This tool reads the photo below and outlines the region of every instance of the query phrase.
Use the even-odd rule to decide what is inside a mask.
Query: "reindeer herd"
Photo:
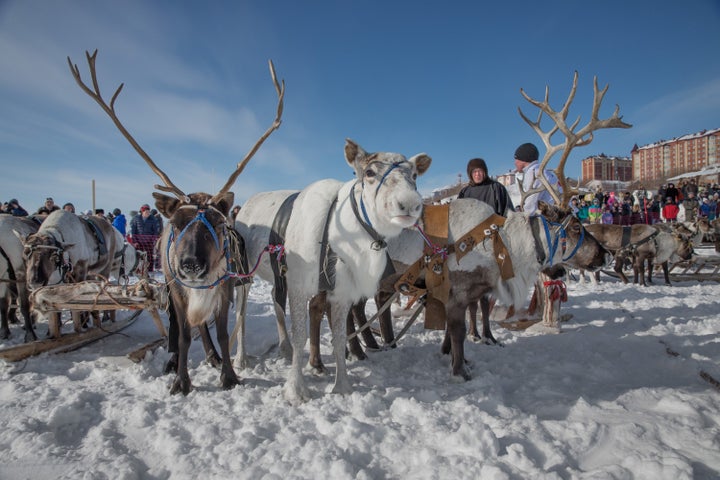
[[[415,181],[429,169],[432,159],[422,152],[408,158],[400,153],[368,152],[353,140],[345,140],[344,158],[354,175],[350,181],[320,180],[298,191],[276,191],[257,194],[248,199],[232,224],[228,218],[235,196],[230,190],[238,176],[269,135],[280,127],[286,86],[277,80],[272,61],[269,68],[278,99],[275,119],[217,193],[183,193],[152,160],[118,119],[114,105],[123,85],[116,90],[109,103],[101,96],[95,65],[97,51],[87,55],[92,88],[82,81],[78,67],[67,60],[79,88],[96,101],[164,185],[155,185],[156,207],[168,220],[159,242],[164,276],[170,299],[169,361],[167,370],[176,373],[169,392],[187,394],[193,389],[187,366],[192,327],[199,327],[208,356],[220,367],[220,385],[227,390],[241,383],[236,371],[247,367],[245,311],[254,274],[272,284],[280,351],[291,362],[284,389],[285,399],[296,404],[312,397],[303,378],[305,347],[310,336],[310,365],[324,371],[318,352],[319,324],[324,315],[330,320],[336,371],[333,393],[348,393],[353,389],[346,368],[346,347],[353,316],[362,316],[366,300],[374,297],[379,308],[394,291],[417,294],[429,306],[425,316],[437,316],[446,331],[441,350],[450,355],[452,376],[470,379],[465,363],[466,309],[489,295],[506,305],[520,309],[538,278],[551,278],[553,269],[562,265],[593,271],[632,259],[644,283],[641,265],[651,258],[666,265],[673,254],[686,259],[692,252],[691,235],[644,226],[628,231],[584,226],[565,208],[542,203],[542,215],[510,212],[506,218],[495,215],[490,207],[474,199],[460,199],[441,209],[424,205]],[[77,282],[93,276],[108,278],[130,273],[136,253],[110,225],[99,218],[83,218],[61,211],[52,213],[41,225],[12,217],[0,217],[0,292],[1,338],[9,337],[8,317],[12,298],[16,298],[24,321],[25,341],[35,340],[31,291],[47,285]],[[565,205],[574,192],[562,172],[573,147],[590,143],[596,130],[606,128],[628,128],[615,111],[609,119],[599,119],[599,109],[608,86],[595,92],[590,122],[578,130],[579,119],[571,125],[564,123],[577,86],[577,73],[564,108],[557,113],[549,105],[547,89],[543,103],[521,94],[541,112],[535,122],[519,114],[540,135],[548,151],[541,163],[541,173],[554,153],[563,152],[556,172],[562,188],[550,185],[542,174],[543,185],[551,191],[557,205]],[[228,315],[235,300],[237,352],[232,360]],[[392,326],[387,309],[380,324],[386,341],[392,341]],[[220,353],[216,353],[206,325],[214,318]],[[483,334],[492,341],[486,305],[483,309]],[[539,127],[544,113],[555,125],[547,132]],[[57,318],[48,323],[51,336],[60,336]],[[74,313],[73,324],[78,332],[84,327],[83,316]],[[564,144],[552,145],[551,138],[559,130],[565,138]],[[286,303],[290,313],[290,333],[286,326]]]

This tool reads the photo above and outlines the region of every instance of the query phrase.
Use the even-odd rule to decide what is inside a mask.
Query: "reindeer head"
[[[431,164],[431,158],[425,154],[419,154],[407,159],[403,155],[395,153],[368,153],[350,139],[346,139],[345,152],[346,161],[355,171],[361,207],[367,223],[384,235],[396,235],[404,228],[414,225],[422,211],[422,198],[417,191],[416,182],[417,177],[425,173]]]
[[[565,245],[561,252],[560,260],[571,267],[580,268],[592,271],[608,266],[612,260],[612,255],[599,243],[597,239],[587,232],[578,218],[573,215],[570,209],[548,204],[544,202],[539,202],[539,208],[542,214],[554,229],[559,229],[560,238],[564,237]]]
[[[41,233],[36,233],[23,237],[18,235],[23,245],[23,255],[26,266],[27,287],[33,290],[43,286],[62,283],[67,275],[71,270],[71,266],[67,257],[67,251],[74,245],[60,243],[52,235]]]
[[[157,209],[169,219],[164,231],[162,244],[164,248],[161,254],[165,274],[168,279],[172,278],[187,286],[198,287],[212,285],[227,273],[230,252],[228,248],[228,213],[233,204],[234,195],[231,191],[217,197],[202,193],[189,194],[189,203],[158,193],[153,193]]]
[[[86,52],[92,80],[93,90],[81,81],[79,68],[68,59],[71,71],[80,88],[98,103],[113,121],[118,129],[150,167],[163,181],[165,185],[154,185],[155,189],[174,194],[175,198],[158,193],[153,193],[158,210],[170,220],[163,235],[161,244],[164,274],[169,281],[174,279],[184,286],[194,288],[210,288],[223,279],[229,262],[227,239],[228,214],[234,199],[234,194],[229,190],[252,157],[272,132],[279,128],[283,109],[284,91],[284,81],[278,84],[273,64],[269,62],[271,76],[279,99],[275,120],[238,165],[218,194],[196,193],[187,195],[170,181],[168,176],[158,167],[124,127],[115,113],[114,103],[123,87],[123,83],[118,87],[109,104],[101,96],[95,68],[97,50],[91,55]]]

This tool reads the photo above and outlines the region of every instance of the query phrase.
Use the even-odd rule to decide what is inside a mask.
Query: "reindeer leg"
[[[276,322],[278,333],[279,343],[278,352],[278,356],[283,359],[288,360],[292,359],[292,345],[291,345],[286,327],[285,318],[286,317],[284,308],[276,302],[273,303],[276,316]],[[272,298],[275,299],[275,289],[273,288]]]
[[[0,299],[0,339],[6,339],[10,338],[10,332],[8,318],[9,320],[9,299],[7,294]]]
[[[171,396],[181,392],[185,396],[189,394],[193,387],[190,380],[188,369],[188,353],[192,338],[191,335],[191,330],[184,317],[182,318],[178,314],[177,319],[179,333],[178,344],[179,349],[178,356],[177,374],[172,384],[170,391]]]
[[[198,328],[201,338],[206,356],[205,358],[206,362],[214,368],[220,367],[222,363],[222,360],[216,349],[212,340],[207,322],[203,322]],[[220,319],[216,317],[216,325],[219,323]],[[218,327],[216,326],[217,331],[216,334],[220,334]]]
[[[169,318],[168,335],[168,351],[171,355],[163,370],[163,374],[176,373],[178,372],[179,350],[179,329],[176,315],[173,303],[171,300],[169,304],[168,314]]]
[[[236,313],[236,323],[235,328],[237,344],[237,352],[234,361],[234,367],[240,370],[244,369],[248,367],[248,363],[245,336],[245,326],[247,299],[249,292],[250,284],[242,284],[235,287],[236,301],[235,305]]]
[[[220,381],[221,385],[224,390],[229,390],[242,383],[234,371],[230,358],[229,335],[227,326],[229,305],[229,300],[232,295],[231,286],[227,285],[226,299],[220,307],[216,321],[216,336],[221,352],[222,363],[221,368]]]
[[[37,336],[33,327],[33,319],[32,314],[30,311],[30,302],[27,287],[24,283],[18,284],[18,303],[20,303],[20,311],[22,314],[25,325],[25,343],[37,340]]]
[[[310,330],[309,364],[316,375],[327,374],[327,371],[322,361],[320,353],[320,330],[323,316],[328,308],[326,308],[326,293],[324,292],[315,296],[311,299],[309,304]],[[331,313],[327,311],[329,318]]]
[[[330,316],[330,323],[332,334],[332,342],[335,360],[336,360],[336,374],[335,383],[332,390],[333,393],[348,394],[352,392],[352,388],[348,377],[345,358],[346,338],[346,323],[341,320],[346,319],[349,313],[349,307],[342,303],[335,302],[331,302],[331,312],[336,312]]]
[[[355,321],[361,326],[366,322],[362,321],[365,316],[364,312],[365,302],[366,301],[362,300],[357,304],[353,305],[347,315],[346,320],[346,332],[347,338],[356,332],[355,327]],[[363,349],[358,336],[356,336],[346,342],[348,343],[346,355],[346,358],[354,358],[360,360],[364,360],[368,358]],[[376,347],[379,348],[376,343],[369,328],[361,333],[364,339],[369,335]],[[359,312],[356,310],[362,310]]]
[[[478,302],[474,301],[469,303],[467,309],[467,313],[469,317],[468,322],[469,326],[468,337],[469,338],[474,341],[480,341],[481,337],[477,329],[477,322]]]
[[[396,344],[393,343],[395,338],[393,328],[391,312],[391,307],[387,309],[380,315],[379,320],[381,334],[383,341],[386,345],[392,344],[392,348],[396,348]],[[383,305],[392,297],[393,293],[379,291],[375,297],[375,301],[378,308],[379,308]]]
[[[365,307],[368,299],[363,299],[362,301],[352,306],[351,311],[356,325],[359,327],[363,326],[368,320],[365,313]],[[380,348],[376,340],[371,328],[367,328],[361,332],[361,334],[366,345],[370,349],[379,350]],[[362,349],[358,341],[358,347],[360,347],[360,351],[363,355],[357,358],[363,359],[367,358]],[[348,335],[352,332],[348,331]],[[377,307],[380,308],[381,304]]]
[[[296,405],[310,398],[302,372],[304,348],[308,338],[306,323],[308,298],[301,296],[294,296],[292,291],[289,296],[290,304],[292,355],[292,364],[290,368],[284,389],[284,396],[286,400],[292,404]]]
[[[484,343],[490,345],[497,345],[500,343],[495,338],[492,333],[490,325],[490,313],[496,301],[487,295],[483,295],[480,300],[480,306],[482,318],[482,338],[484,339]]]
[[[470,380],[471,376],[466,366],[466,361],[464,357],[464,342],[466,334],[466,329],[465,316],[466,306],[461,306],[457,304],[449,304],[446,306],[447,318],[446,339],[448,335],[450,339],[452,372],[453,377],[462,380]]]
[[[663,271],[665,282],[666,285],[670,286],[671,284],[670,278],[669,275],[669,268],[668,261],[666,261],[661,264]]]

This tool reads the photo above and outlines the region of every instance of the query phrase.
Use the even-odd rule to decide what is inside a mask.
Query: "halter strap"
[[[371,247],[374,250],[378,251],[386,247],[387,244],[383,236],[378,233],[372,226],[362,203],[362,192],[361,195],[361,205],[365,219],[365,222],[360,216],[357,203],[355,196],[355,189],[357,182],[352,186],[350,194],[350,201],[353,212],[360,224],[373,240]]]

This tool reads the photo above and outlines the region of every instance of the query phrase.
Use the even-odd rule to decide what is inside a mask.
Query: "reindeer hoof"
[[[214,354],[210,354],[206,356],[206,362],[211,366],[216,369],[220,367],[222,363],[221,359],[218,355]]]
[[[174,395],[181,392],[184,396],[187,396],[193,388],[189,378],[189,376],[184,376],[178,375],[173,382],[170,390],[170,394]]]
[[[25,343],[27,343],[32,342],[37,340],[37,337],[34,331],[30,330],[31,331],[26,331],[24,339]]]
[[[453,372],[452,376],[451,381],[459,383],[470,381],[472,378],[468,369],[463,365],[457,372]]]
[[[177,357],[171,357],[171,359],[166,363],[164,368],[163,371],[163,375],[166,375],[172,373],[177,373],[178,367]]]
[[[278,348],[278,357],[290,363],[292,360],[293,351],[292,346],[289,341],[282,341]]]
[[[7,330],[3,329],[4,330],[0,331],[0,339],[6,339],[10,338],[10,331],[8,328]]]
[[[236,375],[233,371],[232,374],[221,374],[221,383],[223,390],[229,390],[242,383],[240,379]]]
[[[288,382],[285,386],[283,394],[285,399],[292,405],[296,406],[310,400],[310,396],[309,392],[306,387],[297,384],[293,382]]]

